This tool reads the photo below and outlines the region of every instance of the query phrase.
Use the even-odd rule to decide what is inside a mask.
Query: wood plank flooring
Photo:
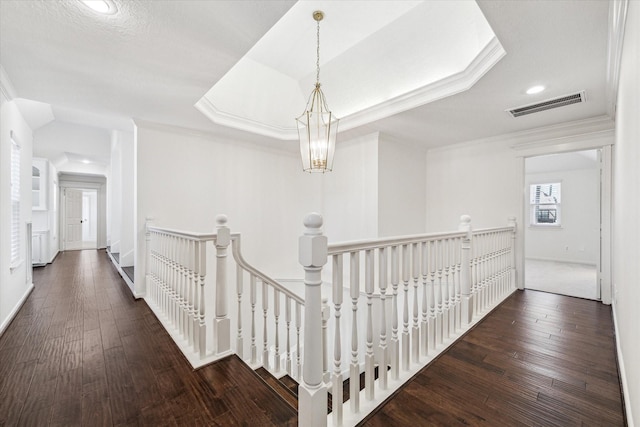
[[[611,308],[598,302],[528,290],[515,293],[464,337],[418,374],[409,383],[361,424],[369,426],[437,426],[474,425],[497,426],[624,426],[625,422],[617,367]]]
[[[34,270],[35,289],[0,340],[0,426],[76,426],[103,426],[249,425],[253,426],[296,425],[296,410],[234,356],[194,372],[143,301],[136,301],[103,250],[62,252],[52,265]],[[489,426],[624,425],[610,307],[596,302],[533,291],[517,292],[362,423],[377,426],[485,425]]]
[[[135,301],[104,251],[84,251],[62,252],[52,265],[34,270],[35,289],[12,323],[0,339],[0,426],[75,426],[117,426],[134,425],[165,426],[296,425],[297,412],[280,398],[249,368],[233,356],[194,372],[152,313],[143,301]]]

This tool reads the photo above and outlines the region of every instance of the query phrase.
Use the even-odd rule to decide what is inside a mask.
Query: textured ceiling
[[[193,107],[194,103],[232,68],[289,9],[295,1],[115,1],[121,11],[114,16],[98,17],[76,0],[46,1],[1,0],[0,5],[0,62],[13,82],[18,97],[50,104],[57,120],[83,123],[106,128],[131,128],[131,119],[140,119],[220,133],[234,137],[295,148],[292,144],[227,129],[212,123]],[[606,75],[609,2],[597,0],[513,1],[481,0],[477,3],[508,54],[469,90],[342,133],[344,139],[376,131],[384,133],[395,139],[432,147],[605,115],[607,111]],[[505,113],[505,109],[562,95],[586,89],[587,102],[514,119]],[[534,84],[544,84],[548,90],[536,95],[525,95],[525,89]],[[356,66],[350,72],[365,73],[366,69]],[[251,96],[239,87],[238,96]],[[391,50],[397,41],[385,40]]]

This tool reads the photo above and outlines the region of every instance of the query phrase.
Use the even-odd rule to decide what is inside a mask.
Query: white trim
[[[615,119],[620,68],[624,35],[628,5],[628,0],[614,0],[609,2],[609,16],[607,60],[607,111],[609,115]]]
[[[595,138],[599,141],[603,138],[611,138],[610,143],[591,143],[598,147],[605,145],[610,145],[614,143],[614,121],[608,116],[604,115],[598,117],[520,131],[482,138],[431,148],[427,151],[441,152],[476,146],[480,144],[507,143],[516,151],[525,150],[540,147],[548,150],[550,146],[568,142],[577,137],[590,140]],[[565,151],[577,151],[585,148],[579,147],[577,148],[565,149]],[[533,155],[525,152],[524,156]],[[590,146],[586,148],[595,148]]]
[[[32,291],[33,291],[34,287],[33,283],[30,283],[28,288],[23,295],[16,305],[5,320],[0,326],[0,336],[2,336],[21,308]]]
[[[463,92],[469,89],[507,54],[498,39],[494,36],[485,46],[482,50],[464,70],[448,77],[398,96],[341,118],[339,128],[340,132],[346,131],[438,100],[447,97]],[[205,96],[193,106],[216,124],[229,127],[280,140],[293,141],[298,139],[297,128],[293,126],[289,127],[277,126],[261,122],[220,110]],[[292,117],[291,124],[295,124]]]
[[[111,252],[106,251],[111,261],[117,270],[118,272],[129,288],[134,298],[137,299],[145,298],[145,293],[139,293],[135,291],[135,285],[124,271],[120,265],[116,261]],[[105,248],[100,248],[103,249]]]
[[[618,332],[619,331],[616,313],[616,304],[615,299],[612,302],[612,310],[617,356],[620,380],[622,387],[622,391],[626,416],[627,425],[631,427],[635,425],[633,420],[633,416],[631,410],[631,402],[624,361],[620,338]]]

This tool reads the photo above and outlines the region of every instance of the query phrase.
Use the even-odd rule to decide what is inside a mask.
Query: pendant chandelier
[[[332,170],[338,124],[339,120],[329,110],[319,81],[320,69],[320,22],[324,16],[323,11],[314,11],[313,18],[317,23],[317,46],[316,79],[315,87],[311,93],[304,112],[296,119],[298,131],[303,168],[304,172],[324,172]]]

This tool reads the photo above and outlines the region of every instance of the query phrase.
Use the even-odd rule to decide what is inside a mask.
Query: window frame
[[[10,198],[11,210],[10,255],[10,270],[12,271],[20,266],[23,261],[21,254],[22,248],[21,239],[22,235],[21,194],[21,164],[22,160],[21,151],[21,147],[16,139],[13,131],[10,131],[11,150],[10,177]]]
[[[543,182],[533,182],[529,184],[529,227],[554,228],[562,228],[562,180],[548,180]],[[547,202],[542,202],[534,199],[534,192],[537,193],[536,188],[547,186],[557,186],[557,193],[552,187],[548,197],[552,197],[555,199],[553,203]],[[552,222],[540,221],[540,211],[547,211],[547,218],[549,217],[551,212],[553,211],[555,216],[555,221]],[[557,200],[554,195],[557,194]]]

